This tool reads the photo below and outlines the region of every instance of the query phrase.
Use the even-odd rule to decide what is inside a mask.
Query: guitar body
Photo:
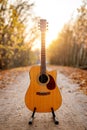
[[[62,102],[62,98],[59,90],[55,82],[57,73],[55,72],[57,71],[49,71],[51,72],[46,71],[46,73],[45,77],[43,76],[45,80],[44,81],[43,79],[41,83],[40,67],[41,66],[33,66],[30,71],[30,84],[28,89],[25,95],[25,103],[29,110],[30,109],[31,111],[35,110],[33,109],[36,108],[36,112],[51,112],[51,108],[54,108],[52,109],[56,110],[60,107]]]

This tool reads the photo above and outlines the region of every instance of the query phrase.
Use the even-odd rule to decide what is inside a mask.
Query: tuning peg
[[[46,28],[48,32],[48,23],[47,21]]]

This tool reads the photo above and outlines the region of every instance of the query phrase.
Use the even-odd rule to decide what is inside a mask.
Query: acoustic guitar
[[[57,73],[55,70],[51,71],[48,71],[46,68],[46,60],[45,47],[46,31],[47,25],[47,21],[44,19],[40,19],[40,23],[41,39],[41,65],[39,65],[31,67],[30,72],[30,84],[28,89],[25,95],[25,103],[29,110],[33,111],[35,107],[36,112],[51,112],[51,108],[55,109],[54,110],[54,111],[58,109],[61,106],[62,100],[61,94],[58,87],[56,83],[56,79]]]

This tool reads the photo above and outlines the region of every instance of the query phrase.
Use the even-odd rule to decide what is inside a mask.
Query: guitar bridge
[[[41,96],[50,95],[50,92],[36,92],[37,95]]]

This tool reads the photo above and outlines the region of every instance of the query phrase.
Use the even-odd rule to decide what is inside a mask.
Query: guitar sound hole
[[[41,83],[45,83],[49,80],[48,79],[47,75],[43,74],[39,76],[39,80]]]

